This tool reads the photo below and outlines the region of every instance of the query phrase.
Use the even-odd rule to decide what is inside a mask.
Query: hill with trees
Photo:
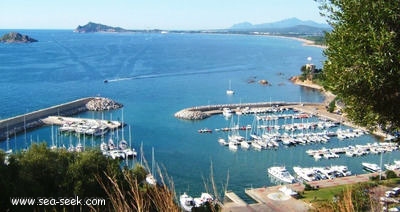
[[[326,33],[326,42],[328,47],[323,51],[327,58],[324,64],[325,88],[337,95],[346,105],[345,111],[350,119],[354,122],[372,129],[377,127],[394,134],[400,127],[400,111],[398,107],[400,103],[400,30],[398,26],[400,18],[400,9],[398,0],[341,1],[325,0],[318,0],[321,10],[334,30]]]

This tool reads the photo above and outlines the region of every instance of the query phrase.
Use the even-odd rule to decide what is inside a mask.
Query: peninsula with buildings
[[[172,30],[150,29],[128,29],[110,26],[98,23],[90,22],[82,26],[80,24],[73,32],[82,33],[147,33],[160,33],[164,34],[169,33],[194,33],[229,34],[263,35],[276,36],[281,36],[300,39],[308,45],[324,45],[324,33],[331,30],[330,25],[318,23],[311,21],[305,21],[295,18],[287,19],[275,22],[259,24],[252,24],[248,22],[239,23],[227,28],[221,29],[195,30]]]

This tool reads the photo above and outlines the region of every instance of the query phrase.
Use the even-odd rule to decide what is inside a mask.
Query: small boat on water
[[[381,170],[381,169],[377,164],[364,162],[363,161],[362,165],[365,170],[371,172],[380,172]]]
[[[293,183],[295,182],[295,178],[289,173],[285,167],[286,166],[274,166],[267,169],[268,173],[277,179],[285,183]]]
[[[193,210],[192,209],[195,205],[194,199],[190,196],[185,193],[180,196],[180,202],[181,208],[185,211],[189,212]]]
[[[108,83],[108,80],[106,79],[105,78],[104,83]]]
[[[229,87],[226,91],[226,94],[229,95],[233,95],[235,93],[233,89],[232,91],[231,85],[231,81],[229,79]]]
[[[204,129],[199,129],[198,132],[201,133],[212,133],[212,130],[207,128],[202,128]]]

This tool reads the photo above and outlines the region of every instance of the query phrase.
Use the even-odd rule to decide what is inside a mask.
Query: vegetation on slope
[[[400,8],[397,0],[340,1],[330,0],[318,0],[321,10],[334,30],[326,33],[326,42],[328,47],[323,51],[327,58],[324,64],[324,74],[326,78],[326,88],[334,93],[345,103],[348,116],[355,123],[372,128],[377,126],[390,132],[400,129],[400,111],[397,107],[400,103],[400,56],[400,29],[398,25],[400,14]]]

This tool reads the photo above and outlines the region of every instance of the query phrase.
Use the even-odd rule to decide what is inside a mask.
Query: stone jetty
[[[251,111],[263,111],[273,107],[282,106],[291,106],[298,105],[301,103],[285,102],[260,102],[258,103],[252,103],[230,104],[226,104],[210,105],[193,107],[184,109],[179,111],[174,114],[175,117],[180,119],[195,120],[199,120],[207,118],[211,116],[211,115],[222,114],[224,108],[228,108],[235,112],[246,110],[247,112],[251,113]],[[315,103],[306,103],[311,105],[315,105]]]
[[[176,118],[192,120],[201,120],[209,117],[210,115],[201,111],[192,110],[188,109],[184,109],[180,111],[179,111],[174,115]]]
[[[90,111],[96,111],[113,110],[118,109],[123,107],[123,105],[112,100],[108,98],[98,97],[91,99],[90,101],[86,103],[86,108]]]

